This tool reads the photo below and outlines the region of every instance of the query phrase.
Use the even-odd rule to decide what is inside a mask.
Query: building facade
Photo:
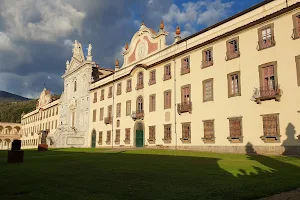
[[[140,147],[190,149],[221,152],[246,152],[255,151],[261,153],[300,153],[300,117],[299,113],[300,107],[300,59],[299,41],[300,31],[300,2],[295,0],[269,0],[261,3],[247,10],[184,39],[180,39],[180,30],[178,26],[174,43],[168,47],[165,43],[166,34],[163,23],[157,33],[143,24],[133,37],[129,45],[125,45],[124,64],[120,69],[116,61],[115,72],[111,75],[92,83],[90,89],[90,122],[89,131],[92,135],[90,142],[92,146],[101,147]]]
[[[6,150],[10,148],[11,148],[11,144],[13,140],[22,138],[21,137],[21,124],[17,123],[10,123],[0,122],[0,150]]]
[[[129,147],[167,148],[176,149],[195,149],[204,151],[244,153],[248,152],[284,154],[289,153],[300,153],[300,48],[300,0],[267,0],[240,13],[188,37],[181,40],[180,27],[177,27],[175,41],[170,45],[165,44],[167,33],[162,22],[157,32],[149,28],[143,23],[125,47],[123,66],[116,60],[114,70],[101,68],[92,60],[90,44],[88,50],[88,54],[85,59],[80,42],[75,41],[71,62],[67,61],[65,73],[62,77],[64,81],[64,91],[60,99],[47,104],[58,107],[57,128],[49,132],[49,145],[53,147]],[[44,112],[46,108],[42,111],[34,111],[22,117],[22,132],[26,131],[32,124],[23,123],[35,113]],[[49,123],[43,127],[37,131],[49,128]]]

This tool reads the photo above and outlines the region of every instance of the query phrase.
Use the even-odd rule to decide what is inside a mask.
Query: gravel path
[[[269,197],[258,199],[261,200],[300,200],[300,188],[297,189],[292,191],[286,192],[282,192],[284,193],[274,195]]]

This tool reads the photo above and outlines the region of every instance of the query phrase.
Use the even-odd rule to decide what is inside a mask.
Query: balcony
[[[112,117],[110,116],[106,117],[105,116],[104,123],[107,124],[112,124]]]
[[[230,51],[226,53],[226,58],[225,59],[226,61],[231,60],[235,58],[241,57],[240,56],[240,52],[238,51]]]
[[[183,75],[189,73],[190,73],[190,68],[188,67],[182,67],[181,70],[181,75]]]
[[[295,28],[293,29],[293,33],[292,37],[294,40],[300,38],[300,28]]]
[[[209,61],[202,61],[202,68],[205,68],[213,65],[213,60]]]
[[[126,90],[127,93],[132,91],[132,88],[131,87],[127,87]]]
[[[254,89],[254,93],[252,99],[258,104],[262,103],[260,102],[262,101],[274,99],[279,102],[282,94],[282,90],[280,89],[279,85],[277,85],[273,87],[275,88],[270,88],[269,86],[257,88]]]
[[[171,74],[164,74],[163,78],[163,82],[164,81],[171,79]]]
[[[144,111],[143,110],[139,112],[132,112],[132,115],[131,116],[133,120],[142,119],[144,118]]]
[[[148,83],[149,86],[155,84],[156,82],[156,80],[154,79],[150,79]]]
[[[178,103],[177,106],[177,110],[179,115],[182,113],[189,112],[191,115],[192,111],[192,102],[185,102],[181,103]]]
[[[144,87],[144,85],[142,84],[137,84],[136,86],[136,90],[143,89]]]
[[[276,42],[275,41],[274,36],[271,36],[271,37],[264,40],[258,41],[258,48],[259,52],[261,50],[275,46]]]

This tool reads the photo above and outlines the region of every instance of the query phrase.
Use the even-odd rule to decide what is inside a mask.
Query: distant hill
[[[4,91],[0,91],[0,102],[7,101],[23,101],[30,100],[30,99],[14,94]]]

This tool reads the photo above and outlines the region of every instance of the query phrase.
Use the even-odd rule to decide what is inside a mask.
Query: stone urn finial
[[[160,29],[163,30],[164,28],[164,22],[162,20],[160,23]]]
[[[176,28],[176,35],[179,36],[181,32],[180,27],[178,25]]]

